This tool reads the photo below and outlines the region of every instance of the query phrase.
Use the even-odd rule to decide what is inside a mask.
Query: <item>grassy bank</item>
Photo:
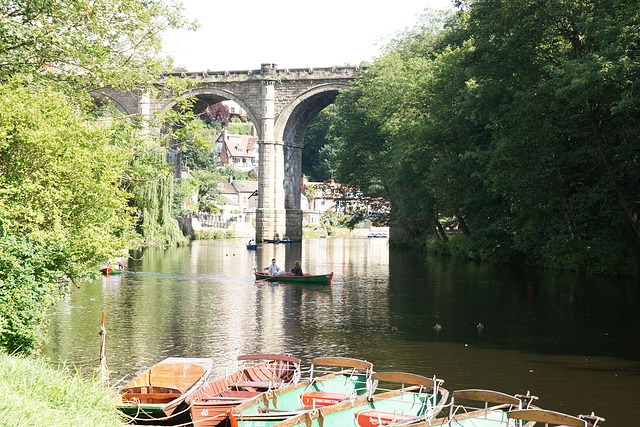
[[[45,361],[0,353],[0,425],[26,427],[34,426],[63,427],[112,427],[124,425],[116,411],[110,390],[100,385],[97,380],[89,380],[82,378],[79,374],[64,368],[56,368]]]

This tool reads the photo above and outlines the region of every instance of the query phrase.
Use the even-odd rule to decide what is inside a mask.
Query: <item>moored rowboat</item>
[[[341,427],[345,426],[368,427],[376,427],[396,424],[401,425],[409,424],[415,421],[428,421],[433,419],[445,406],[449,394],[447,390],[441,387],[443,381],[435,378],[429,378],[413,374],[399,372],[375,373],[372,380],[402,384],[402,388],[389,390],[374,394],[370,393],[364,396],[352,397],[334,405],[316,408],[302,413],[274,425],[280,427]]]
[[[230,418],[232,427],[267,427],[283,421],[289,417],[297,415],[316,407],[331,405],[349,398],[366,395],[371,392],[374,386],[371,377],[373,370],[373,365],[369,362],[362,360],[338,357],[332,358],[318,358],[314,359],[308,379],[279,389],[270,390],[247,401],[232,410]],[[327,366],[339,368],[337,372],[322,371],[324,375],[318,376],[318,366]]]
[[[116,406],[121,412],[136,422],[147,420],[189,420],[188,411],[186,411],[185,399],[202,385],[212,366],[212,360],[208,358],[191,358],[169,357],[141,373],[118,391],[119,401]]]
[[[523,419],[518,422],[510,421],[509,413],[527,408],[537,408],[531,404],[537,397],[529,394],[512,396],[504,393],[489,390],[475,389],[455,390],[449,406],[448,415],[432,419],[423,419],[417,418],[400,420],[387,424],[390,427],[400,426],[423,427],[437,426],[444,427],[532,427],[536,425],[535,421]],[[482,405],[476,404],[482,401]]]
[[[296,276],[289,274],[274,276],[260,272],[254,272],[256,280],[275,282],[287,283],[302,284],[315,284],[330,285],[333,276],[333,272],[328,274],[320,275],[310,275]]]
[[[284,354],[258,354],[238,356],[238,360],[248,363],[237,371],[220,379],[206,383],[185,399],[190,408],[191,418],[194,427],[213,427],[227,421],[230,410],[252,397],[256,396],[267,390],[284,386],[296,382],[300,379],[300,359]]]

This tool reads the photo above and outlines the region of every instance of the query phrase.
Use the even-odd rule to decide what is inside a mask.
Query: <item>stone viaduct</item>
[[[300,240],[302,236],[302,212],[300,206],[302,138],[313,118],[323,109],[334,101],[339,92],[349,88],[352,82],[367,70],[357,67],[307,68],[301,69],[278,69],[275,64],[262,64],[260,70],[213,72],[175,72],[173,76],[192,80],[192,85],[182,96],[196,98],[194,110],[197,114],[211,105],[226,100],[234,101],[246,111],[256,128],[259,140],[259,164],[258,207],[256,215],[256,239],[261,242],[263,238],[272,239],[276,233],[289,236],[293,240]],[[145,93],[104,90],[93,95],[110,97],[118,108],[125,113],[150,118],[175,106],[177,101],[171,97],[152,97]]]

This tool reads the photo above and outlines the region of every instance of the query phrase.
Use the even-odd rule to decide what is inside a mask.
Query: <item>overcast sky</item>
[[[174,57],[176,66],[185,68],[190,71],[215,71],[259,69],[262,63],[275,63],[280,68],[328,67],[336,65],[357,65],[362,61],[370,61],[379,54],[381,48],[389,38],[408,27],[412,27],[426,7],[437,9],[450,9],[451,0],[323,0],[314,2],[302,0],[245,0],[241,1],[199,0],[183,0],[185,16],[200,22],[200,28],[192,33],[172,31],[164,36],[164,53]]]

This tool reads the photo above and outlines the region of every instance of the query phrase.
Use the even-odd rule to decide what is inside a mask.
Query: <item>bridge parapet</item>
[[[332,67],[280,69],[275,68],[252,70],[218,71],[203,71],[197,72],[181,71],[177,71],[167,74],[175,77],[192,79],[201,82],[218,82],[241,81],[272,79],[279,80],[292,80],[303,79],[307,80],[341,78],[353,79],[367,72],[369,67],[347,66],[336,66]]]

